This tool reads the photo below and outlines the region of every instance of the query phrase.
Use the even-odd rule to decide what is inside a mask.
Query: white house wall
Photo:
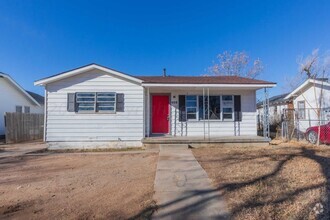
[[[210,95],[240,95],[241,99],[242,121],[240,122],[229,121],[211,120],[209,122],[209,127],[207,119],[205,122],[201,120],[194,121],[180,122],[179,117],[178,103],[179,95],[202,95],[202,90],[192,89],[187,88],[186,90],[176,90],[176,91],[164,89],[156,89],[154,88],[150,90],[150,93],[161,94],[171,94],[170,100],[171,104],[170,109],[170,115],[171,121],[170,134],[178,136],[204,136],[204,131],[206,136],[208,136],[208,130],[211,137],[212,136],[223,136],[246,135],[257,135],[256,110],[256,90],[238,90],[234,91],[232,90],[210,89]],[[204,128],[204,123],[205,125],[205,131]]]
[[[141,86],[120,78],[111,76],[99,70],[94,70],[79,75],[51,83],[46,85],[47,97],[47,114],[46,137],[46,142],[84,142],[89,141],[93,142],[97,141],[101,142],[114,141],[139,141],[143,138],[144,118],[143,111],[144,113],[143,89]],[[124,112],[117,112],[113,114],[107,113],[79,113],[67,111],[67,94],[77,92],[109,92],[124,93]]]
[[[318,125],[318,120],[316,108],[319,107],[318,100],[321,96],[321,85],[317,84],[314,86],[316,87],[312,86],[305,90],[299,93],[297,97],[294,100],[294,107],[297,111],[298,109],[298,102],[301,101],[305,101],[305,106],[306,110],[305,113],[306,119],[304,120],[299,120],[299,130],[303,132],[309,127]],[[324,96],[321,108],[329,108],[330,106],[330,87],[328,86],[324,86],[323,89],[322,94],[323,92],[323,98]]]
[[[6,112],[16,112],[16,106],[22,106],[24,112],[24,106],[29,106],[30,108],[30,113],[43,113],[43,106],[38,106],[27,98],[25,94],[18,90],[16,86],[15,86],[6,79],[4,78],[0,78],[0,103],[1,101],[0,110],[0,135],[5,135],[4,114]]]

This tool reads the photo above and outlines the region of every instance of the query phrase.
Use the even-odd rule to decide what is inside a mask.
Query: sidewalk
[[[197,161],[192,153],[189,149],[181,147],[176,148],[173,146],[166,148],[161,148],[158,161],[154,187],[155,191],[154,199],[157,201],[158,209],[153,215],[153,219],[227,219],[228,215],[224,201],[221,197],[219,192],[212,186],[211,181],[204,170]]]

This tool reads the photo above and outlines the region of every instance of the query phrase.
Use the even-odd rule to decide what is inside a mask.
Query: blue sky
[[[26,89],[42,94],[42,88],[33,86],[33,81],[54,74],[94,62],[134,75],[160,75],[165,66],[169,75],[204,75],[217,54],[226,50],[235,51],[246,51],[253,58],[259,58],[263,61],[265,69],[260,78],[278,83],[278,88],[271,90],[271,96],[283,92],[286,77],[297,75],[297,56],[310,54],[315,47],[324,50],[330,50],[330,1],[326,0],[312,1],[294,0],[228,1],[174,1],[170,0],[162,1],[67,1],[53,0],[31,1],[0,0],[0,71],[9,74]]]

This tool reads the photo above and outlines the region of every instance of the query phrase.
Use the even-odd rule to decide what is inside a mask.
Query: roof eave
[[[91,64],[71,71],[65,72],[61,74],[51,77],[39,80],[34,82],[34,85],[43,86],[50,83],[69,77],[76,75],[80,73],[95,69],[99,69],[100,70],[119,77],[125,78],[132,81],[137,83],[141,83],[143,82],[142,80],[132,76],[113,70],[96,64]]]
[[[40,103],[36,100],[29,94],[13,79],[8,75],[3,73],[0,73],[1,76],[6,79],[10,82],[17,88],[34,103],[38,106],[41,107]]]
[[[270,84],[189,84],[171,83],[149,83],[145,82],[141,84],[143,85],[141,86],[148,87],[214,87],[233,88],[238,88],[236,87],[245,88],[272,88],[276,86],[277,85],[272,83]]]

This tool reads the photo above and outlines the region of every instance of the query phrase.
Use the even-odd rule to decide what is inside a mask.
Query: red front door
[[[169,96],[165,95],[153,95],[152,98],[152,133],[161,133],[166,134],[164,133],[169,133]]]

